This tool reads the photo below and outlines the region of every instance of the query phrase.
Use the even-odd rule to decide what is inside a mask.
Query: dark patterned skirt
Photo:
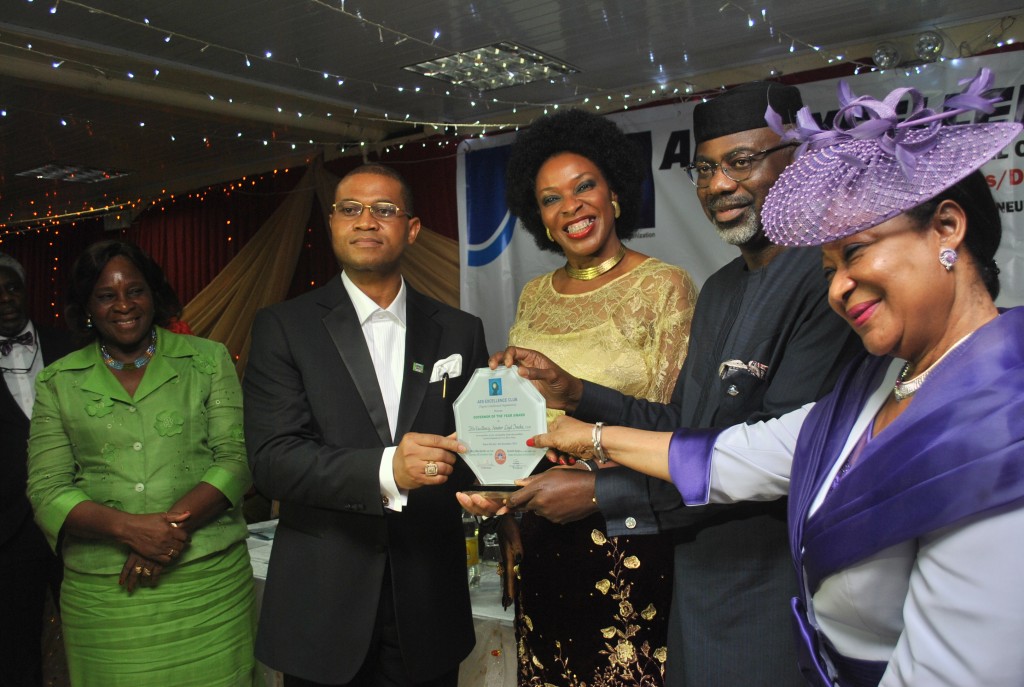
[[[578,522],[559,526],[531,513],[524,513],[520,525],[523,549],[516,609],[516,630],[518,646],[519,685],[533,687],[552,685],[571,687],[658,686],[663,684],[673,569],[673,549],[670,540],[662,535],[606,537],[603,518],[598,513]]]

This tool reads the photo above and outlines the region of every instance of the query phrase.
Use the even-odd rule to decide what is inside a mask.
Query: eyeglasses
[[[364,209],[368,209],[371,216],[379,220],[389,220],[405,214],[397,205],[386,202],[378,202],[370,204],[364,204],[357,201],[350,200],[334,203],[332,206],[333,211],[339,214],[342,218],[349,219],[354,219],[360,217]]]
[[[697,188],[708,188],[715,174],[716,169],[720,169],[725,176],[735,182],[741,182],[747,180],[752,174],[755,164],[774,152],[792,147],[798,144],[790,142],[749,155],[743,155],[716,163],[701,161],[688,165],[686,170],[691,181]]]
[[[0,374],[6,373],[19,374],[27,374],[32,371],[33,367],[34,367],[39,354],[40,345],[39,346],[38,340],[32,348],[34,348],[33,357],[27,368],[13,368],[0,366]]]

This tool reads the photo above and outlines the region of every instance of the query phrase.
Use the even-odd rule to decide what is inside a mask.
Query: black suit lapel
[[[323,322],[355,384],[363,403],[384,446],[393,445],[385,405],[378,383],[373,363],[354,308],[339,278],[336,291],[340,291],[331,311],[323,318]]]
[[[29,424],[29,419],[11,393],[4,379],[0,376],[0,412],[14,424],[23,425],[27,427]]]
[[[442,329],[432,318],[435,309],[429,300],[409,287],[407,282],[407,310],[406,347],[402,389],[399,412],[396,427],[397,437],[410,430],[422,404],[429,382],[433,364],[438,359],[437,355]]]

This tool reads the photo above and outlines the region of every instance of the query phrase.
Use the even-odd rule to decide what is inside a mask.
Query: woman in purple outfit
[[[655,433],[616,427],[600,428],[562,417],[534,442],[587,457],[599,456],[675,483],[688,504],[776,499],[788,494],[791,547],[802,590],[792,603],[805,677],[814,685],[1018,685],[1024,672],[1024,654],[1015,648],[1024,632],[1024,588],[1018,580],[1024,553],[1024,307],[1000,311],[993,303],[999,287],[994,257],[1001,235],[999,212],[979,168],[1019,135],[1020,123],[943,124],[944,120],[972,111],[992,112],[991,75],[984,69],[959,96],[947,100],[941,113],[928,110],[916,89],[897,89],[883,101],[851,95],[844,85],[833,129],[819,129],[805,110],[786,139],[801,142],[798,159],[782,175],[767,198],[763,214],[766,234],[777,244],[821,246],[831,306],[851,324],[870,354],[850,364],[830,396],[774,421],[728,429]],[[906,97],[911,113],[901,120],[895,107]]]

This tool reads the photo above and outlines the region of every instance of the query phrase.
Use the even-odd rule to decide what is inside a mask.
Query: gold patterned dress
[[[632,685],[654,686],[663,684],[669,604],[672,586],[672,544],[662,535],[607,537],[600,513],[568,525],[558,525],[526,512],[520,524],[523,553],[519,591],[516,600],[516,627],[519,656],[519,685],[531,686],[602,687]],[[573,375],[640,397],[667,403],[686,354],[690,325],[697,290],[686,271],[649,257],[631,271],[589,293],[563,296],[552,288],[552,273],[535,278],[524,287],[508,343],[540,351]]]

